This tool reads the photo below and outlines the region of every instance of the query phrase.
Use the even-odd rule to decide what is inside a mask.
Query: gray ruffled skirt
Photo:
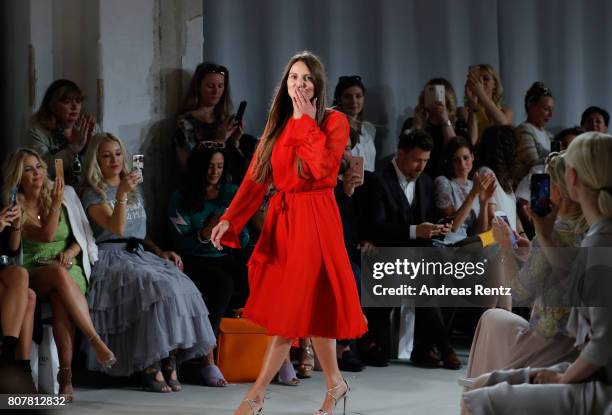
[[[159,360],[168,357],[170,351],[178,349],[177,359],[181,361],[205,355],[215,346],[215,336],[209,321],[208,311],[200,293],[192,281],[172,263],[140,248],[134,253],[126,252],[124,244],[101,244],[99,252],[99,258],[92,270],[88,296],[89,307],[94,326],[101,338],[116,355],[117,361],[111,369],[102,369],[98,363],[91,347],[86,347],[87,367],[91,370],[104,371],[110,375],[125,376],[144,369]]]

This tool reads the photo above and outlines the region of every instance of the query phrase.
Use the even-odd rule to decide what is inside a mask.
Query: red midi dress
[[[264,327],[269,335],[277,335],[291,338],[311,336],[340,339],[348,339],[360,337],[368,329],[361,309],[355,281],[343,240],[342,224],[333,191],[335,186],[342,155],[349,137],[349,125],[345,115],[330,109],[320,127],[311,117],[304,115],[298,119],[290,118],[275,143],[271,158],[273,183],[278,192],[271,198],[261,235],[248,264],[250,293],[242,316]],[[259,184],[250,179],[250,169],[228,209],[221,219],[229,220],[230,226],[222,238],[223,245],[240,248],[238,234],[261,205],[270,182]],[[298,177],[296,156],[302,160],[303,170],[308,179]]]

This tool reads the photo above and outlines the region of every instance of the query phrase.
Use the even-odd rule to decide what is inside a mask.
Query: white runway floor
[[[348,402],[349,413],[368,415],[405,415],[410,414],[443,415],[458,414],[461,389],[457,383],[457,379],[465,374],[464,370],[456,371],[418,368],[404,362],[395,362],[386,368],[370,367],[348,379],[352,389]],[[242,398],[249,384],[229,385],[225,388],[214,388],[184,384],[184,390],[177,393],[166,394],[152,393],[130,388],[104,389],[90,389],[76,388],[75,393],[75,401],[68,409],[53,413],[106,414],[230,414]],[[311,414],[318,408],[322,401],[324,393],[324,383],[321,373],[315,372],[314,377],[305,381],[298,387],[275,385],[270,387],[264,413],[268,415]],[[334,414],[342,414],[340,408]],[[465,364],[465,353],[461,357]]]

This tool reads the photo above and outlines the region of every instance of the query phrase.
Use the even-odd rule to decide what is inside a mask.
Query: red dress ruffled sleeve
[[[337,173],[343,152],[349,137],[349,125],[345,114],[337,111],[329,111],[320,129],[314,119],[307,115],[293,121],[291,135],[284,145],[289,146],[296,146],[296,155],[303,161],[304,173],[314,179],[318,180]]]
[[[222,244],[232,248],[241,248],[240,239],[240,232],[262,204],[265,195],[269,185],[270,180],[260,184],[251,179],[251,174],[252,168],[255,161],[255,156],[253,158],[244,179],[230,205],[220,220],[227,220],[230,224],[230,226],[221,239]]]

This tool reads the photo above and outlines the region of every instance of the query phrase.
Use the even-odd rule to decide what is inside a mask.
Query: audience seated
[[[572,363],[568,361],[546,368],[524,368],[496,371],[490,374],[482,387],[463,393],[464,412],[471,414],[540,414],[544,413],[565,414],[608,414],[612,397],[612,347],[612,314],[609,307],[590,307],[585,305],[573,307],[568,319],[567,332],[574,337],[580,353]],[[589,227],[580,247],[612,247],[612,136],[592,132],[580,135],[571,143],[565,156],[566,168],[565,176],[568,193],[571,199],[579,203]],[[555,210],[545,218],[533,217],[539,241],[544,245],[553,240],[552,220],[557,215]],[[612,266],[609,258],[597,258],[603,262],[607,268]],[[586,268],[574,270],[581,273],[590,266],[587,261]]]
[[[459,136],[447,145],[444,160],[445,175],[437,177],[434,182],[435,204],[441,218],[447,218],[452,220],[451,231],[440,241],[446,245],[453,244],[469,236],[484,232],[489,229],[488,214],[487,206],[493,195],[496,187],[494,174],[490,172],[482,175],[475,173],[473,181],[468,178],[472,170],[474,157],[471,148],[466,139]]]
[[[538,236],[532,240],[530,252],[525,264],[512,271],[519,274],[513,281],[513,298],[520,298],[533,302],[530,321],[503,309],[492,309],[485,312],[480,319],[472,344],[467,372],[467,376],[471,378],[496,370],[526,367],[543,367],[574,359],[576,355],[573,338],[568,335],[566,327],[571,308],[553,307],[546,305],[540,294],[534,298],[534,293],[542,293],[545,285],[549,287],[546,291],[550,299],[552,289],[563,286],[549,282],[553,267],[542,253]],[[570,198],[565,181],[565,163],[563,155],[551,154],[546,166],[546,171],[551,177],[551,200],[559,210],[551,235],[554,246],[561,248],[579,246],[587,226],[579,205]],[[502,237],[496,234],[496,240],[500,241],[504,247],[511,249],[509,234]]]
[[[425,168],[426,173],[433,178],[443,174],[442,160],[446,145],[458,135],[466,136],[466,132],[465,123],[458,122],[457,111],[457,101],[454,89],[448,80],[441,78],[433,78],[426,83],[418,98],[418,103],[415,107],[414,112],[414,117],[407,119],[402,127],[402,131],[414,129],[422,129],[426,130],[433,140],[434,144],[430,154],[430,158]],[[425,97],[429,88],[436,85],[444,86],[445,102],[436,102],[427,107]]]
[[[53,316],[53,335],[57,346],[60,366],[58,374],[59,389],[61,394],[67,394],[72,400],[71,370],[75,332],[75,326],[81,330],[91,345],[97,362],[103,366],[111,366],[116,358],[99,336],[92,323],[85,294],[92,264],[96,261],[97,251],[90,228],[76,193],[70,186],[64,187],[63,179],[58,176],[53,184],[47,177],[47,165],[36,152],[26,149],[18,149],[9,156],[5,166],[4,195],[17,186],[24,212],[23,231],[23,264],[30,274],[30,284],[38,297],[48,299],[51,305]]]
[[[560,150],[563,151],[567,150],[571,141],[579,135],[586,131],[580,127],[571,127],[563,130],[556,134],[553,141],[558,141],[560,144]]]
[[[55,81],[47,88],[39,109],[32,117],[29,132],[32,148],[40,154],[47,165],[51,165],[54,159],[62,159],[64,164],[66,184],[77,187],[79,185],[82,172],[82,159],[87,145],[92,136],[100,131],[95,119],[92,115],[82,114],[82,102],[86,96],[76,83],[66,79],[60,79]],[[49,172],[54,177],[54,172]]]
[[[360,76],[355,75],[351,76],[340,76],[334,92],[334,98],[333,105],[339,110],[345,113],[349,119],[351,150],[352,155],[364,157],[364,167],[366,171],[374,172],[375,168],[376,154],[375,140],[376,134],[376,129],[373,124],[364,120],[364,115],[365,87]]]
[[[610,117],[609,113],[605,109],[598,107],[594,106],[590,106],[582,113],[580,125],[586,131],[592,131],[604,133],[608,133],[608,128]]]
[[[189,278],[178,269],[182,266],[181,258],[173,251],[162,251],[152,240],[146,239],[146,213],[141,195],[137,187],[141,177],[137,171],[129,172],[127,162],[128,155],[122,142],[115,136],[105,133],[94,136],[86,154],[85,188],[82,197],[83,206],[92,225],[94,235],[99,246],[99,258],[92,270],[89,291],[89,303],[93,321],[100,334],[116,353],[118,361],[107,373],[126,376],[141,370],[144,386],[150,391],[165,392],[182,390],[176,374],[176,359],[183,360],[202,356],[210,352],[216,342],[208,317],[208,311],[197,288]],[[89,354],[87,364],[90,369],[100,369]]]
[[[380,173],[367,198],[370,203],[368,217],[370,224],[367,232],[374,245],[383,247],[406,246],[432,246],[431,238],[438,235],[446,235],[450,230],[451,224],[435,224],[431,222],[435,216],[435,210],[432,179],[424,171],[434,144],[430,135],[425,130],[413,130],[400,136],[396,156]],[[414,345],[411,360],[418,364],[437,367],[442,363],[444,367],[451,369],[459,369],[461,364],[448,340],[448,333],[439,308],[416,308]],[[389,357],[389,315],[390,309],[379,307],[366,310],[369,326],[364,356],[366,364],[373,358],[383,361]]]
[[[495,175],[496,186],[494,194],[488,204],[488,212],[489,224],[497,211],[503,211],[507,216],[512,229],[521,233],[522,228],[517,218],[516,198],[512,186],[512,172],[515,167],[514,161],[515,157],[515,146],[514,129],[509,126],[493,126],[484,131],[483,136],[477,150],[476,160],[478,167],[477,173],[480,175],[491,173]]]
[[[0,393],[37,393],[31,374],[30,358],[36,297],[34,291],[28,288],[28,272],[20,266],[19,261],[21,246],[22,217],[21,204],[10,204],[10,197],[5,197],[9,203],[0,212],[0,310],[2,341],[0,356]]]
[[[364,178],[361,173],[351,169],[350,165],[352,154],[351,150],[352,140],[349,140],[343,154],[339,171],[338,181],[334,191],[336,202],[338,206],[343,227],[343,234],[345,244],[355,279],[358,291],[360,291],[361,285],[361,259],[359,231],[358,223],[359,217],[355,192],[357,188],[363,184]],[[356,344],[352,341],[339,339],[336,346],[339,370],[353,372],[359,372],[363,370],[363,364],[354,352]]]
[[[188,160],[181,187],[172,194],[168,213],[171,224],[173,244],[181,256],[185,267],[184,271],[194,282],[200,291],[209,309],[209,317],[213,330],[217,336],[221,319],[225,314],[234,290],[235,279],[246,278],[246,270],[230,250],[218,251],[210,242],[211,231],[218,222],[220,216],[225,212],[237,190],[237,186],[229,182],[228,167],[225,163],[223,150],[209,147],[204,141],[193,150]],[[204,359],[200,372],[203,383],[208,386],[225,386],[227,382],[214,362],[212,351]],[[248,243],[249,235],[246,229],[240,235],[243,248]]]
[[[248,162],[243,154],[240,143],[243,132],[242,119],[239,123],[231,113],[232,107],[230,91],[229,71],[223,66],[208,62],[204,62],[197,67],[191,81],[179,112],[174,140],[178,158],[181,166],[186,168],[189,155],[198,144],[203,141],[215,142],[219,149],[225,145],[225,152],[228,163],[232,168],[230,175],[232,182],[240,183],[245,175]]]
[[[542,165],[546,157],[551,150],[551,144],[552,134],[545,129],[553,114],[554,102],[551,92],[542,82],[535,82],[526,93],[525,98],[525,110],[527,114],[527,119],[516,128],[516,151],[512,176],[514,182],[513,187],[516,188],[522,179],[528,174],[530,169],[535,165]]]
[[[477,147],[484,132],[488,127],[498,125],[511,125],[514,114],[511,108],[502,106],[503,94],[503,87],[499,76],[492,66],[485,64],[471,66],[467,74],[467,78],[464,91],[468,114],[468,137],[469,141],[473,147]]]

